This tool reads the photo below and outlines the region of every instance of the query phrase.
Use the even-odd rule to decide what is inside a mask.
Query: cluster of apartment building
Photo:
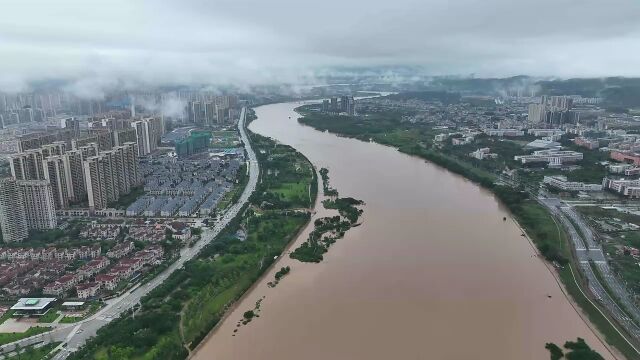
[[[570,123],[578,121],[579,117],[579,112],[572,111],[573,103],[573,98],[566,96],[542,96],[539,103],[535,104],[530,104],[528,107],[528,118],[529,122],[534,123],[552,124],[557,125],[565,123]]]
[[[70,203],[83,201],[87,198],[90,209],[105,209],[110,202],[117,201],[121,195],[126,194],[141,182],[138,173],[138,163],[135,143],[126,143],[106,151],[99,151],[97,144],[93,143],[67,151],[66,144],[61,141],[16,154],[10,156],[11,178],[0,179],[0,224],[5,241],[19,241],[27,238],[29,229],[52,229],[57,226],[56,209],[64,209],[69,207]]]
[[[50,183],[44,180],[17,180],[14,178],[4,178],[0,180],[0,226],[2,230],[3,240],[6,242],[20,241],[27,238],[30,230],[54,229],[57,225],[57,221],[54,202]]]
[[[187,104],[187,112],[189,121],[195,124],[209,126],[217,124],[223,124],[235,118],[234,113],[236,112],[239,105],[239,98],[235,95],[227,95],[225,96],[215,96],[207,97],[201,100],[195,101],[189,101]]]
[[[329,99],[324,99],[321,108],[322,112],[331,113],[344,113],[350,116],[354,116],[356,113],[356,102],[353,96],[341,96],[339,100],[338,97],[332,97]]]

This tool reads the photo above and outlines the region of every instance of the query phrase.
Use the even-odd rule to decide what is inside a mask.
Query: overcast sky
[[[0,91],[17,91],[26,89],[28,82],[54,79],[71,80],[74,91],[87,93],[114,86],[185,84],[256,84],[297,80],[314,73],[318,68],[331,66],[420,65],[430,74],[475,74],[479,76],[505,76],[521,74],[568,77],[621,75],[640,76],[640,0],[330,0],[322,1],[274,0],[3,0],[0,6]]]

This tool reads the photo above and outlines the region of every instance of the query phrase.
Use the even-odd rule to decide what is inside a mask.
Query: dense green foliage
[[[183,269],[177,271],[141,301],[141,308],[136,312],[135,319],[127,314],[98,331],[98,335],[72,356],[72,359],[184,359],[187,355],[186,347],[193,349],[220,320],[230,304],[236,300],[265,272],[292,239],[309,220],[311,214],[291,207],[310,206],[315,200],[315,194],[309,190],[316,181],[312,165],[291,147],[278,145],[269,139],[251,133],[252,143],[259,156],[261,178],[248,206],[233,220],[217,238],[202,250],[198,257],[186,263]],[[286,189],[290,186],[307,188],[305,197],[285,197],[268,204],[264,197]],[[248,236],[241,242],[235,235],[241,228]]]
[[[339,214],[343,217],[347,219],[351,224],[355,224],[360,216],[364,210],[355,207],[364,203],[360,200],[349,197],[345,198],[328,199],[323,201],[324,208],[338,210]]]
[[[548,343],[544,346],[550,353],[550,359],[553,360],[565,359],[572,360],[605,360],[602,356],[590,348],[582,338],[577,338],[577,341],[568,341],[564,343],[565,352],[558,346],[552,343]]]
[[[353,225],[348,221],[344,220],[339,216],[325,217],[314,220],[315,229],[309,234],[307,241],[303,243],[290,254],[291,258],[304,262],[313,262],[317,263],[323,260],[323,254],[327,252],[330,246],[337,240],[344,237],[345,232]]]
[[[333,209],[338,210],[339,216],[318,218],[314,222],[314,229],[309,235],[307,241],[303,243],[290,254],[290,257],[303,262],[313,262],[317,263],[323,260],[323,255],[335,241],[344,237],[345,232],[356,224],[363,211],[356,206],[363,205],[362,201],[352,198],[338,198],[339,194],[337,190],[332,188],[329,183],[328,169],[322,168],[320,171],[326,196],[328,192],[333,198],[327,199],[323,201],[323,206],[328,209]]]
[[[279,280],[290,272],[290,267],[288,266],[284,267],[282,267],[277,273],[276,271],[275,278],[277,280]]]
[[[338,191],[330,186],[329,183],[328,169],[324,168],[320,168],[319,172],[321,176],[323,185],[323,192],[324,196],[338,196]]]

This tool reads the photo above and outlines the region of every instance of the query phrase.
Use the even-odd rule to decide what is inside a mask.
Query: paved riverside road
[[[636,339],[640,339],[640,328],[634,318],[640,318],[640,313],[637,306],[633,303],[627,290],[613,273],[607,263],[601,247],[596,241],[592,230],[573,208],[565,205],[557,199],[549,198],[539,198],[538,200],[549,209],[551,213],[567,231],[572,244],[576,252],[580,268],[587,280],[589,289],[594,296],[608,311],[627,332]],[[606,284],[602,284],[591,267],[590,262],[594,263]],[[613,291],[618,301],[609,294],[606,287]],[[624,304],[624,309],[619,306],[618,302]]]
[[[239,200],[229,208],[220,218],[213,229],[204,228],[201,238],[193,247],[182,249],[178,260],[157,276],[146,284],[132,288],[121,296],[107,301],[107,305],[91,317],[77,323],[59,326],[52,331],[15,342],[0,347],[0,354],[12,352],[17,344],[22,348],[29,345],[39,343],[62,342],[63,348],[53,359],[58,360],[65,359],[85,343],[87,339],[95,335],[98,330],[123,313],[133,308],[145,296],[169,277],[173,272],[182,267],[184,263],[192,259],[224,229],[248,201],[255,189],[258,181],[259,167],[255,153],[252,148],[245,129],[246,108],[242,108],[238,126],[248,157],[249,180]]]

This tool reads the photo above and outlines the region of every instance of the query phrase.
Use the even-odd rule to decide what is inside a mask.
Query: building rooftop
[[[55,298],[20,298],[16,304],[11,307],[11,310],[42,310],[58,299]]]
[[[560,147],[560,143],[552,141],[542,140],[543,139],[538,139],[531,142],[526,145],[527,148],[555,148]]]
[[[82,306],[86,303],[84,302],[79,302],[67,301],[69,302],[65,302],[60,306],[67,307],[77,307]]]

